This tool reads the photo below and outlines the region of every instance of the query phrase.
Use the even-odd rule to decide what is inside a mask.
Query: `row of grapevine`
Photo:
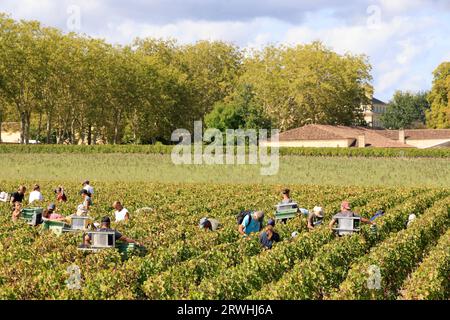
[[[378,246],[374,248],[371,252],[354,263],[351,268],[346,279],[340,286],[338,291],[330,296],[334,299],[395,299],[398,295],[398,291],[408,275],[421,260],[427,249],[431,245],[447,230],[450,225],[450,198],[447,197],[442,200],[438,201],[434,206],[426,211],[421,218],[417,219],[409,228],[394,234]],[[368,271],[372,265],[380,269],[381,275],[381,284],[380,289],[368,289],[367,284]]]
[[[440,299],[444,300],[450,298],[450,228],[439,240],[435,248],[432,249],[424,260],[419,266],[405,282],[401,291],[401,299],[414,300],[420,299],[421,300],[425,299],[434,300]]]
[[[194,287],[198,285],[199,281],[212,276],[238,264],[239,262],[260,252],[260,250],[254,250],[255,244],[257,248],[261,248],[254,238],[249,241],[245,240],[223,246],[214,247],[195,259],[189,260],[182,264],[173,266],[165,272],[147,280],[145,284],[145,291],[148,298],[155,298],[159,297],[168,298],[178,298],[187,296],[190,287]],[[281,230],[280,234],[282,239],[289,239],[293,227],[298,231],[306,231],[306,219],[298,217],[289,221],[286,225],[281,224],[276,228]],[[363,196],[354,198],[352,203],[358,203],[360,200],[369,201],[371,197]],[[333,208],[339,205],[335,202],[329,205],[331,206],[326,205],[325,208]],[[375,193],[372,195],[378,201],[380,193]],[[281,245],[289,241],[284,241]]]
[[[5,153],[30,153],[35,154],[37,153],[58,154],[76,153],[89,154],[122,153],[155,154],[171,154],[174,146],[166,145],[93,145],[89,146],[73,145],[8,145],[4,144],[0,146],[0,154]],[[354,157],[446,157],[450,157],[450,153],[447,148],[435,149],[394,148],[316,148],[280,147],[280,155],[317,156],[331,156]]]
[[[331,290],[339,285],[346,276],[350,263],[366,253],[369,248],[376,242],[380,241],[385,238],[394,227],[388,223],[379,223],[381,221],[404,221],[403,217],[409,213],[413,207],[417,215],[433,204],[432,203],[444,195],[442,192],[426,192],[404,202],[401,196],[396,195],[382,199],[387,207],[396,206],[391,210],[387,210],[386,215],[378,219],[379,226],[375,238],[372,232],[366,229],[361,235],[355,235],[351,237],[338,238],[325,246],[316,254],[313,260],[304,261],[298,264],[278,282],[267,285],[258,292],[250,297],[250,299],[322,299],[324,295],[329,294]],[[401,223],[396,226],[401,228],[404,223]],[[409,195],[413,196],[417,193],[413,192]],[[398,202],[403,204],[395,206]]]

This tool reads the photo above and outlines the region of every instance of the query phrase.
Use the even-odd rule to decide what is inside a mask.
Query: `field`
[[[450,185],[449,158],[362,158],[283,156],[278,176],[262,178],[253,166],[219,167],[178,167],[171,165],[165,154],[104,154],[8,153],[0,155],[2,170],[0,190],[13,191],[20,184],[31,185],[39,181],[45,199],[53,199],[52,190],[62,183],[68,192],[69,202],[58,207],[61,214],[71,214],[80,200],[77,192],[83,179],[90,177],[96,189],[95,204],[90,214],[97,221],[106,214],[112,215],[112,201],[121,199],[132,214],[131,222],[113,225],[122,233],[141,242],[148,249],[146,254],[123,257],[114,249],[91,255],[77,250],[81,240],[81,234],[65,234],[57,236],[50,232],[27,226],[24,222],[12,223],[8,205],[0,203],[0,299],[450,299],[450,293]],[[365,226],[359,234],[337,239],[325,226],[308,233],[305,217],[298,217],[276,227],[283,240],[270,251],[262,250],[256,236],[243,240],[236,231],[235,215],[242,209],[260,209],[266,211],[266,219],[273,215],[273,207],[279,200],[280,188],[288,186],[293,192],[292,197],[307,209],[319,204],[324,207],[327,221],[338,211],[340,202],[346,198],[362,216],[369,217],[378,209],[384,209],[387,214],[377,220],[377,232]],[[197,226],[199,219],[204,216],[217,217],[224,226],[217,232],[202,232]],[[79,266],[81,273],[81,289],[72,289],[65,285],[70,276],[67,269],[73,265]],[[368,289],[373,265],[379,267],[381,278],[379,289]],[[405,224],[410,213],[415,213],[418,217],[408,229]],[[294,230],[301,234],[293,240],[290,236]]]
[[[88,177],[93,181],[120,182],[207,183],[249,184],[299,184],[377,186],[407,186],[450,187],[450,158],[445,158],[371,158],[355,157],[351,158],[335,157],[313,157],[288,155],[279,157],[280,166],[278,174],[271,176],[260,176],[260,165],[174,165],[171,161],[170,155],[159,154],[22,154],[0,154],[2,170],[0,180],[49,181],[54,180],[76,182],[82,181]]]

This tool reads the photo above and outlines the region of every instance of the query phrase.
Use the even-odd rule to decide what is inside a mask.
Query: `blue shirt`
[[[249,224],[249,215],[246,215],[242,222],[242,226],[244,227],[244,231],[247,235],[248,234],[255,232],[259,232],[260,231],[260,227],[261,225],[259,221],[254,219],[254,217],[253,216]]]

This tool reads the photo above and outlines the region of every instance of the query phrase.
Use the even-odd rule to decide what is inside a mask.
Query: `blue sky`
[[[8,13],[15,19],[36,19],[47,25],[57,27],[66,31],[73,30],[116,43],[128,44],[136,37],[176,38],[182,43],[191,43],[201,39],[230,41],[242,47],[261,47],[268,43],[296,44],[320,40],[339,53],[367,54],[373,67],[375,97],[388,101],[395,90],[428,90],[431,86],[433,70],[443,61],[450,61],[450,0],[361,0],[357,1],[303,0],[148,0],[0,0],[0,11]]]

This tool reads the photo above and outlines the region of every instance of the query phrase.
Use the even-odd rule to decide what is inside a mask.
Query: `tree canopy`
[[[431,128],[450,128],[450,62],[444,62],[433,72],[434,78],[432,88],[428,98],[431,106],[431,109],[426,113],[427,126]]]
[[[394,94],[393,98],[389,103],[386,113],[382,115],[381,120],[384,126],[389,129],[410,129],[416,127],[420,124],[425,125],[425,113],[429,108],[429,104],[427,100],[427,92],[421,92],[415,93],[398,91]]]
[[[4,119],[7,106],[8,118],[21,123],[21,143],[27,143],[32,138],[49,143],[91,144],[100,143],[153,143],[157,141],[169,142],[172,131],[178,128],[191,129],[195,120],[205,120],[211,125],[224,129],[224,126],[253,127],[257,128],[271,126],[284,130],[310,123],[351,125],[362,119],[361,105],[366,103],[371,81],[370,66],[365,56],[339,55],[318,42],[293,47],[283,46],[268,46],[261,50],[246,51],[232,44],[220,41],[200,41],[194,44],[180,45],[176,40],[154,39],[138,39],[126,46],[112,45],[103,40],[73,33],[64,34],[57,29],[43,26],[37,21],[16,21],[0,13],[0,114]]]

